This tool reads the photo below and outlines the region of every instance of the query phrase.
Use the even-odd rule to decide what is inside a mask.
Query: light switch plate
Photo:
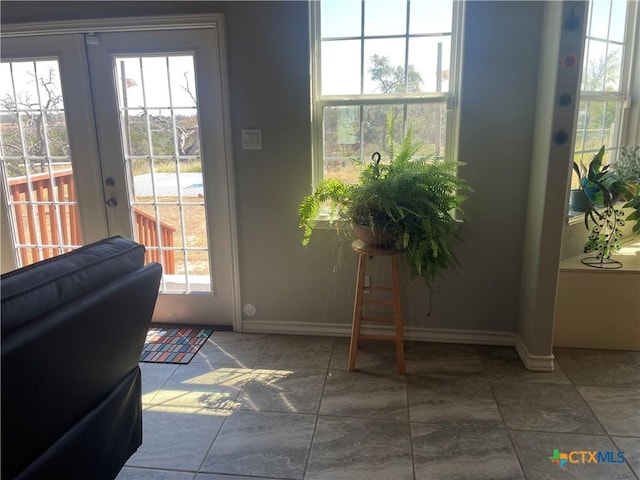
[[[262,149],[262,129],[242,129],[242,149]]]

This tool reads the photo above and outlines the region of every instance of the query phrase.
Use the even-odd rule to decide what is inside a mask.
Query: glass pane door
[[[58,59],[41,59],[39,60],[3,61],[0,66],[0,162],[10,218],[10,225],[19,267],[60,254],[82,245],[82,239],[69,145]]]
[[[173,55],[117,56],[113,58],[118,95],[118,106],[131,209],[132,227],[135,240],[147,246],[147,260],[162,263],[164,272],[162,290],[176,292],[211,291],[207,228],[200,147],[200,134],[193,54]]]
[[[2,245],[2,270],[6,271],[46,259],[108,236],[107,221],[101,183],[93,115],[86,72],[86,56],[84,52],[84,37],[80,35],[43,36],[2,38],[0,72],[0,184],[2,212],[0,220],[0,233]]]
[[[100,33],[86,45],[93,91],[101,93],[93,98],[110,233],[133,238],[147,247],[147,260],[163,263],[163,277],[154,320],[175,323],[232,324],[237,315],[235,246],[232,228],[230,158],[228,154],[229,135],[224,103],[223,78],[217,28],[184,29],[186,30]]]
[[[236,247],[235,240],[229,128],[221,43],[223,25],[215,20],[193,29],[151,30],[86,34],[63,34],[1,38],[2,62],[0,66],[0,207],[0,242],[3,271],[41,260],[114,234],[134,239],[147,247],[147,262],[161,262],[164,271],[162,286],[154,314],[154,322],[230,325],[240,326]]]

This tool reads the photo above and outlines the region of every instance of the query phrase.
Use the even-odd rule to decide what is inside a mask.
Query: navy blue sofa
[[[112,237],[65,254],[5,274],[0,278],[1,306],[1,479],[113,479],[142,442],[141,379],[138,363],[157,297],[162,268],[159,264],[144,265],[144,246],[120,237]]]

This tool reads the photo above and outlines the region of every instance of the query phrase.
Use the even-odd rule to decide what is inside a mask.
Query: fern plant
[[[410,131],[398,147],[390,145],[391,158],[389,163],[382,163],[380,153],[374,153],[371,162],[363,169],[358,182],[353,184],[334,179],[321,180],[311,195],[305,197],[299,208],[299,226],[304,229],[303,246],[308,244],[321,208],[327,206],[333,222],[341,232],[346,221],[365,226],[374,234],[381,233],[391,239],[389,247],[406,251],[405,256],[413,276],[421,277],[430,287],[435,278],[446,269],[455,268],[459,263],[450,241],[459,238],[457,231],[458,222],[454,216],[464,216],[461,205],[465,198],[465,193],[471,190],[458,173],[460,162],[442,159],[435,154],[414,158],[421,145],[413,142]]]

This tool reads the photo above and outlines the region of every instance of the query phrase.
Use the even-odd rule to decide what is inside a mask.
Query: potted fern
[[[443,160],[435,154],[414,158],[421,145],[413,142],[409,131],[395,155],[393,144],[389,146],[391,161],[383,162],[379,153],[373,154],[371,163],[365,166],[357,183],[347,183],[337,179],[323,179],[312,193],[304,198],[299,209],[299,226],[304,229],[302,244],[307,246],[322,207],[327,207],[333,223],[338,231],[345,232],[344,224],[352,224],[363,240],[379,247],[403,250],[412,274],[423,279],[428,286],[443,270],[457,267],[458,261],[450,241],[460,238],[457,233],[458,222],[454,215],[464,215],[461,206],[465,198],[464,193],[471,190],[463,179],[456,174],[461,163],[451,160]]]

